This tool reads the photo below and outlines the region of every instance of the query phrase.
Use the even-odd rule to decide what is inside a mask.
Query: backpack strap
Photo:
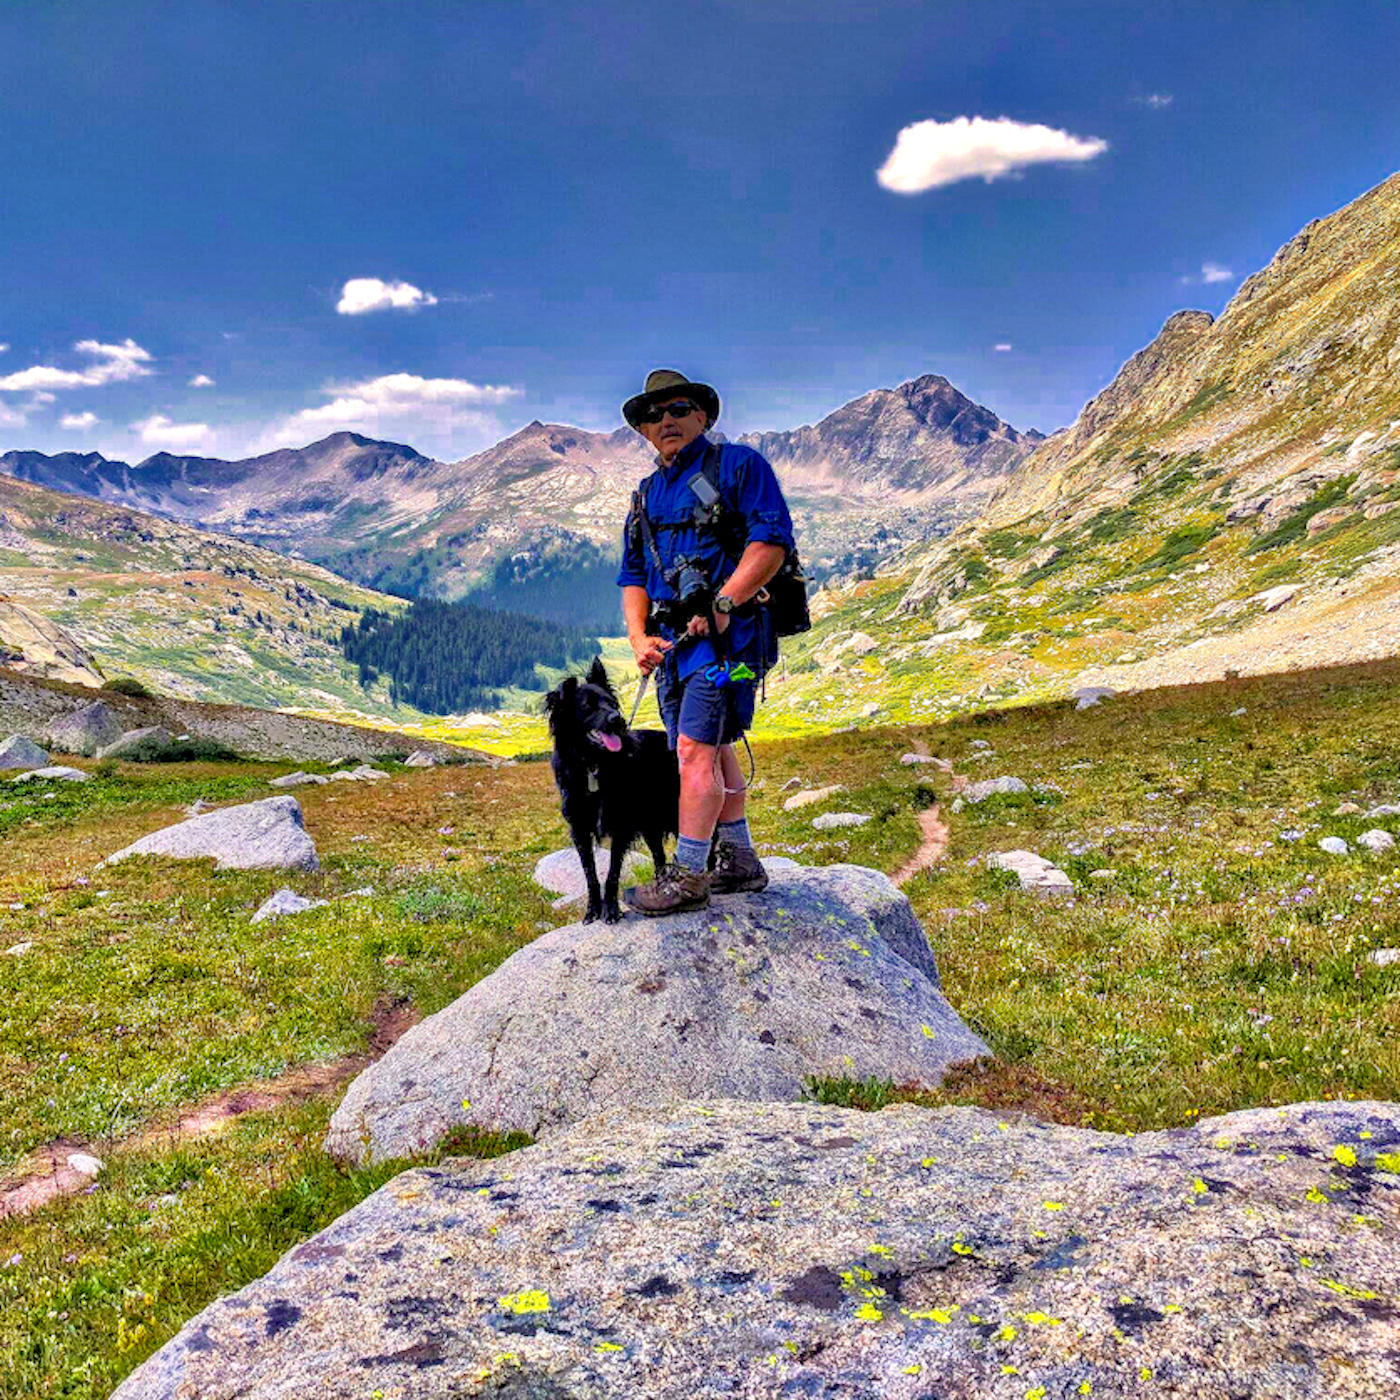
[[[727,556],[737,565],[744,551],[744,533],[738,521],[738,512],[729,506],[722,493],[720,471],[721,449],[719,444],[709,442],[699,469],[686,483],[699,502],[695,515],[696,527],[713,533]]]

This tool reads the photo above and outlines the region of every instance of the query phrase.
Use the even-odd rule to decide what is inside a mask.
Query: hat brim
[[[623,404],[622,413],[627,423],[636,430],[640,427],[640,414],[651,405],[684,396],[692,399],[706,414],[710,424],[716,422],[720,413],[720,398],[711,386],[698,383],[686,382],[632,397]]]

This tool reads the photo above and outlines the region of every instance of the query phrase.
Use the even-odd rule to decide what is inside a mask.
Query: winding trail
[[[382,1000],[373,1010],[369,1051],[326,1063],[299,1066],[273,1078],[235,1087],[194,1105],[175,1110],[174,1120],[156,1121],[106,1148],[106,1154],[208,1137],[223,1131],[240,1116],[331,1094],[383,1055],[420,1016],[406,999]],[[94,1145],[75,1138],[59,1138],[37,1149],[0,1179],[0,1221],[28,1214],[59,1198],[79,1192],[100,1180],[67,1164],[73,1154],[104,1155]]]
[[[938,804],[934,803],[917,814],[921,833],[921,842],[914,855],[890,876],[896,885],[902,886],[922,871],[940,862],[946,851],[949,838],[948,827],[941,817]],[[955,789],[965,786],[966,779],[955,773],[951,761],[935,758],[933,762],[942,771],[950,775]],[[928,757],[927,744],[922,740],[915,740],[911,751]]]

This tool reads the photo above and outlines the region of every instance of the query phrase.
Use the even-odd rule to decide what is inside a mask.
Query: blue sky
[[[1177,308],[1221,309],[1238,284],[1308,220],[1329,213],[1400,168],[1400,6],[1358,3],[1072,4],[802,3],[773,0],[689,4],[303,3],[9,0],[0,7],[0,365],[0,449],[93,450],[134,461],[163,448],[232,457],[349,427],[453,460],[537,418],[609,430],[651,366],[671,365],[717,385],[728,433],[806,423],[864,391],[936,371],[1019,428],[1063,426]]]

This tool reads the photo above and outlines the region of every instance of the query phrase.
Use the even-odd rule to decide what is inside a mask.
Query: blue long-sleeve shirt
[[[641,483],[640,489],[664,570],[670,570],[680,558],[690,558],[699,564],[716,593],[738,566],[738,558],[726,554],[716,531],[696,527],[693,517],[699,500],[688,484],[701,468],[709,443],[703,433],[684,448],[669,466],[662,465]],[[778,544],[789,550],[795,547],[791,517],[773,468],[761,454],[745,445],[726,443],[720,445],[716,481],[729,519],[740,525],[744,547],[755,542]],[[725,651],[735,661],[746,661],[756,669],[776,659],[776,643],[767,609],[758,607],[751,616],[734,615],[725,634]],[[653,601],[676,596],[651,557],[629,511],[617,581],[620,587],[642,586]],[[678,642],[674,653],[678,679],[715,660],[712,644],[705,638],[678,637],[663,625],[662,637]]]

